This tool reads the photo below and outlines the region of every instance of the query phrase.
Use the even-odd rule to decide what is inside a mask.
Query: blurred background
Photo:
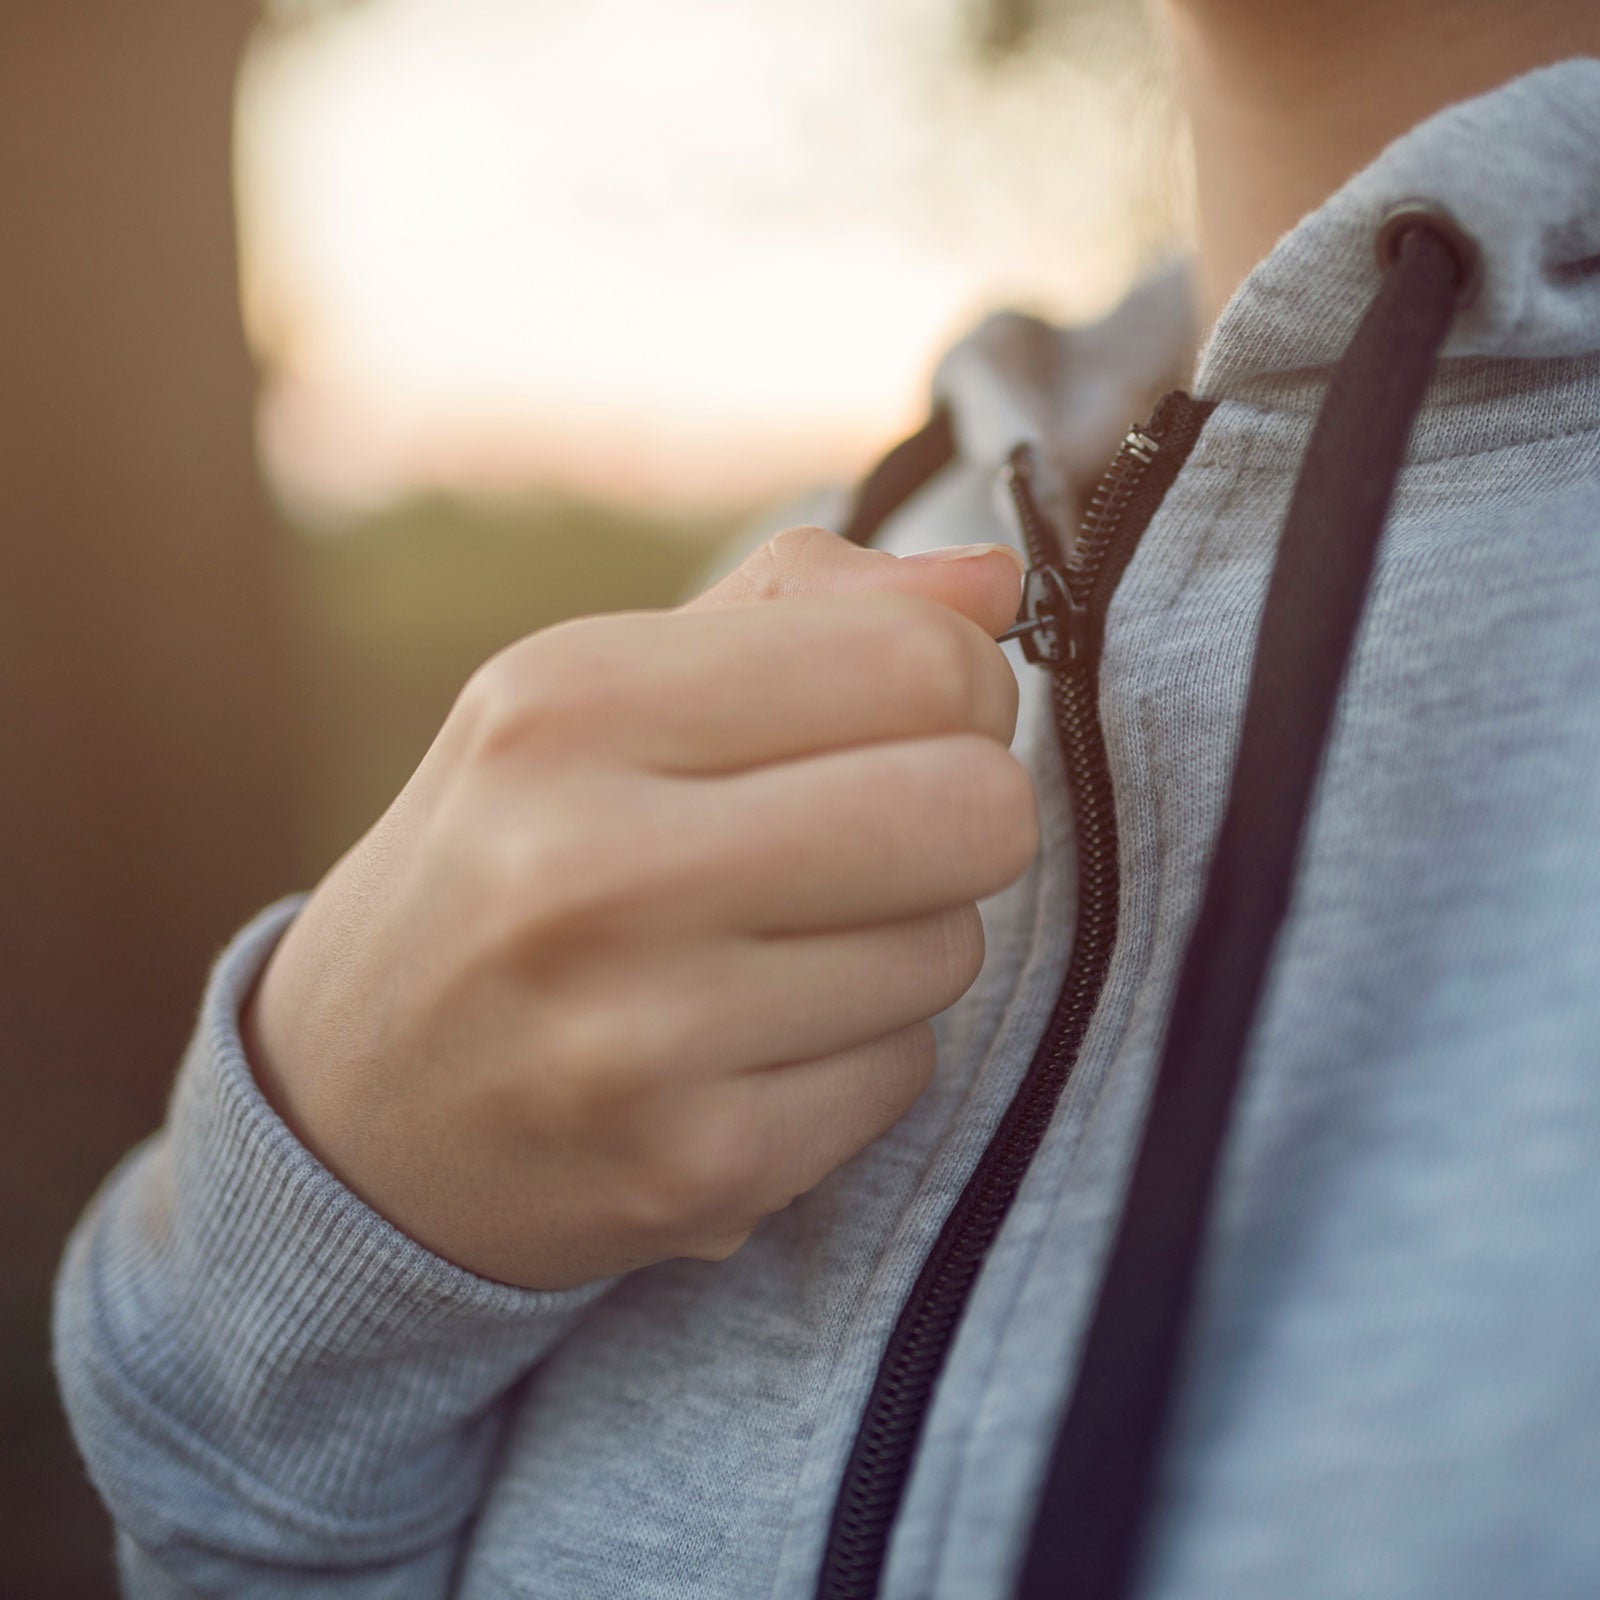
[[[257,905],[315,880],[402,784],[469,670],[508,640],[575,612],[670,604],[695,590],[731,537],[799,493],[856,479],[880,449],[920,421],[936,355],[986,309],[1005,303],[1073,320],[1097,314],[1187,233],[1183,154],[1164,94],[1161,55],[1138,0],[398,0],[254,5],[238,0],[16,0],[0,9],[0,531],[6,567],[0,586],[0,1084],[0,1506],[0,1593],[38,1600],[110,1596],[109,1531],[62,1426],[47,1359],[48,1284],[70,1223],[117,1157],[156,1127],[210,957]]]

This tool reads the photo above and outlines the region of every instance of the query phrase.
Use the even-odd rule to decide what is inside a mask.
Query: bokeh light
[[[1170,129],[1155,108],[1152,55],[1134,5],[1077,5],[1055,12],[1033,47],[998,65],[975,47],[970,11],[945,0],[673,0],[377,0],[264,31],[243,75],[238,153],[247,323],[266,372],[261,425],[263,456],[281,495],[302,513],[345,514],[420,488],[516,490],[533,483],[671,508],[736,507],[855,469],[873,445],[915,421],[937,350],[983,309],[1004,301],[1077,317],[1100,310],[1175,233]]]

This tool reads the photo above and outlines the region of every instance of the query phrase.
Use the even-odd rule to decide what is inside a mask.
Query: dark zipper
[[[886,1346],[836,1498],[816,1591],[817,1600],[870,1600],[877,1594],[887,1548],[931,1395],[977,1274],[1044,1134],[1100,998],[1116,939],[1119,873],[1113,790],[1098,712],[1098,656],[1107,607],[1144,530],[1187,457],[1212,406],[1176,390],[1162,398],[1147,424],[1130,430],[1092,497],[1069,552],[1037,502],[1028,447],[1018,448],[1004,469],[1029,558],[1019,622],[1000,637],[1020,637],[1026,657],[1051,671],[1053,705],[1072,803],[1078,856],[1078,898],[1072,954],[1061,991],[1030,1067],[928,1255]]]

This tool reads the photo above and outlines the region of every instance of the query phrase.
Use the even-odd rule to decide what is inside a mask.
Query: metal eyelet
[[[1458,260],[1460,279],[1457,292],[1457,308],[1464,308],[1474,300],[1481,289],[1484,277],[1482,253],[1477,243],[1447,208],[1432,200],[1417,198],[1399,202],[1388,209],[1380,221],[1375,238],[1375,252],[1380,271],[1386,273],[1396,258],[1402,237],[1412,228],[1425,225],[1443,237]]]

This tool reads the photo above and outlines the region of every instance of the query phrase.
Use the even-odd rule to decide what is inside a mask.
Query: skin
[[[1198,206],[1197,290],[1201,323],[1209,327],[1239,284],[1279,237],[1375,158],[1390,141],[1450,103],[1477,95],[1529,70],[1577,55],[1600,55],[1600,7],[1591,0],[1295,0],[1159,0],[1175,53],[1179,91],[1193,135]]]
[[[757,1225],[883,1133],[919,1096],[934,1068],[930,1019],[969,988],[983,961],[978,901],[1021,875],[1038,845],[1029,774],[1010,753],[1017,683],[993,637],[1013,620],[1020,583],[1015,558],[996,546],[903,560],[805,527],[780,534],[704,595],[675,610],[583,618],[534,634],[493,659],[469,682],[418,770],[387,812],[318,886],[276,949],[242,1019],[261,1089],[309,1149],[371,1204],[424,1245],[487,1277],[534,1288],[563,1288],[675,1256],[727,1257]],[[1207,323],[1273,241],[1407,128],[1441,107],[1535,66],[1600,48],[1600,8],[1586,0],[1164,0],[1194,133],[1200,208],[1198,291]]]
[[[245,1017],[247,1045],[263,1091],[306,1145],[365,1199],[424,1245],[486,1276],[529,1287],[563,1288],[673,1256],[726,1257],[756,1226],[888,1128],[926,1087],[935,1061],[929,1019],[971,986],[984,956],[976,900],[1017,878],[1035,853],[1038,831],[1030,776],[1010,751],[1018,684],[994,637],[1016,615],[1021,568],[1008,548],[901,559],[803,527],[780,534],[702,597],[674,611],[585,617],[535,634],[494,658],[469,682],[418,770],[390,809],[316,890],[278,946]]]

